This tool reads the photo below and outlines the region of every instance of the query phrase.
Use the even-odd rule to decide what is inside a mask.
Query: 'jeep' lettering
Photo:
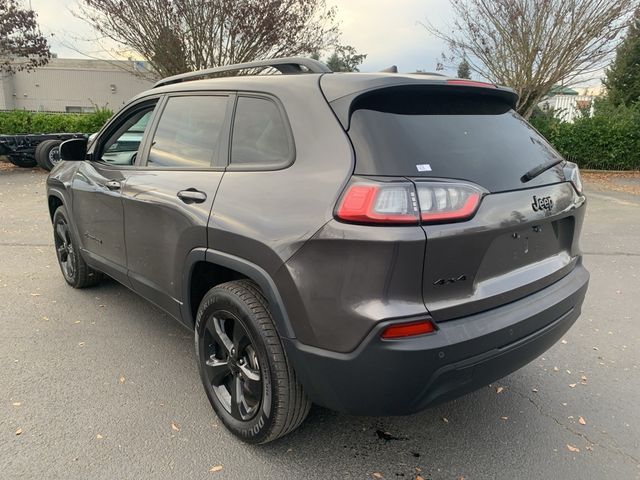
[[[534,211],[546,210],[550,211],[553,206],[553,201],[550,196],[543,197],[539,198],[534,195],[533,200],[532,207]]]

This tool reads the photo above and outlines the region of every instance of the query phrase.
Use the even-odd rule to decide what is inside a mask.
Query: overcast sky
[[[450,13],[449,2],[445,0],[327,0],[327,4],[337,5],[342,34],[342,43],[354,46],[359,52],[368,54],[367,61],[361,66],[361,71],[376,71],[395,64],[401,71],[434,70],[437,60],[444,49],[443,43],[429,34],[418,22],[427,19],[437,25],[447,24]],[[102,56],[99,47],[90,43],[79,41],[78,38],[89,38],[93,36],[92,29],[70,12],[75,9],[76,4],[75,0],[31,0],[31,6],[38,14],[38,20],[43,33],[54,35],[51,41],[53,51],[63,58],[83,56],[69,46],[74,46],[78,50],[96,56]],[[24,0],[27,6],[30,0]]]

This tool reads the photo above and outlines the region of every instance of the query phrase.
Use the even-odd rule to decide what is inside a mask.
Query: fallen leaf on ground
[[[78,345],[80,346],[84,346],[85,344],[85,342],[79,342]]]
[[[121,375],[119,379],[119,383],[122,384],[124,384],[126,379],[125,379],[124,375]]]
[[[30,295],[34,297],[37,297],[41,295],[42,294],[36,293],[31,293]]]
[[[566,344],[569,343],[565,340],[562,340],[561,342],[562,344]]]
[[[586,384],[587,382],[587,377],[583,375],[581,377],[581,382],[582,384]]]
[[[221,465],[215,465],[210,468],[209,471],[210,472],[214,473],[223,470],[223,466]]]
[[[579,453],[580,451],[580,449],[572,445],[568,444],[567,443],[567,448],[570,452]]]
[[[420,476],[422,475],[417,475],[415,479],[416,480],[424,480],[424,477]]]
[[[103,436],[101,434],[97,434],[96,437],[98,439],[103,439]]]
[[[373,471],[372,476],[377,479],[382,479],[383,477],[384,476],[380,473],[378,472],[374,472]]]
[[[501,419],[504,420],[508,420],[509,417],[505,416],[502,416]]]
[[[448,418],[444,417],[442,417],[443,422],[445,423],[449,423],[449,422]]]
[[[538,389],[536,388],[532,388],[532,392],[537,393],[538,391]]]
[[[557,372],[559,371],[559,368],[556,366],[554,366],[553,369],[556,373]]]
[[[15,435],[21,435],[23,432],[22,428],[18,428],[15,432]]]
[[[48,317],[44,316],[41,318],[46,321],[50,320],[49,319]]]
[[[574,384],[569,384],[570,389],[571,388],[575,388],[577,384],[573,383]]]
[[[78,324],[82,322],[79,320],[78,320],[74,322],[74,324]]]
[[[496,388],[496,393],[499,394],[503,392],[504,391],[504,387],[500,386]]]
[[[582,425],[586,425],[586,421],[581,415],[578,420],[578,422]]]
[[[21,402],[14,402],[13,401],[12,406],[21,406]]]
[[[180,428],[176,423],[172,422],[171,424],[171,428],[172,430],[177,432],[180,431]]]

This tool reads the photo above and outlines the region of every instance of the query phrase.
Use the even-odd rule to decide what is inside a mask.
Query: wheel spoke
[[[233,376],[229,388],[231,397],[230,402],[230,408],[232,416],[237,419],[242,419],[241,410],[240,410],[244,397],[242,390],[242,385],[240,380],[237,376]]]
[[[223,347],[227,356],[229,356],[234,343],[230,340],[223,327],[223,320],[216,317],[212,317],[207,324],[207,328],[213,337],[219,345]]]
[[[213,357],[205,362],[206,368],[207,377],[212,385],[219,386],[224,383],[225,379],[231,374],[231,371],[227,361],[225,360],[220,360]]]
[[[260,400],[262,393],[262,384],[259,371],[251,369],[246,365],[240,365],[239,367],[242,373],[245,387],[253,399]]]
[[[236,320],[234,323],[232,335],[233,337],[233,344],[238,354],[249,344],[249,340],[246,332],[240,322]]]

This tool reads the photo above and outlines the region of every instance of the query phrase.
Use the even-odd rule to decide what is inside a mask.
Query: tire
[[[34,157],[30,155],[26,154],[13,154],[9,156],[10,162],[19,167],[24,168],[31,168],[36,167],[37,163]]]
[[[35,152],[35,157],[38,165],[47,171],[51,171],[60,161],[59,148],[62,141],[56,140],[45,140],[37,145]]]
[[[195,342],[200,374],[206,393],[215,412],[227,428],[236,436],[247,443],[258,444],[268,443],[296,429],[306,418],[311,404],[297,380],[283,348],[265,299],[256,284],[248,280],[240,280],[222,284],[211,289],[204,297],[198,310],[195,332]]]
[[[57,259],[63,275],[67,283],[73,287],[80,289],[96,285],[102,280],[103,274],[97,271],[88,266],[81,255],[79,245],[73,234],[73,231],[69,222],[69,216],[64,206],[60,206],[55,212],[53,217],[54,237],[54,243],[56,250]]]

